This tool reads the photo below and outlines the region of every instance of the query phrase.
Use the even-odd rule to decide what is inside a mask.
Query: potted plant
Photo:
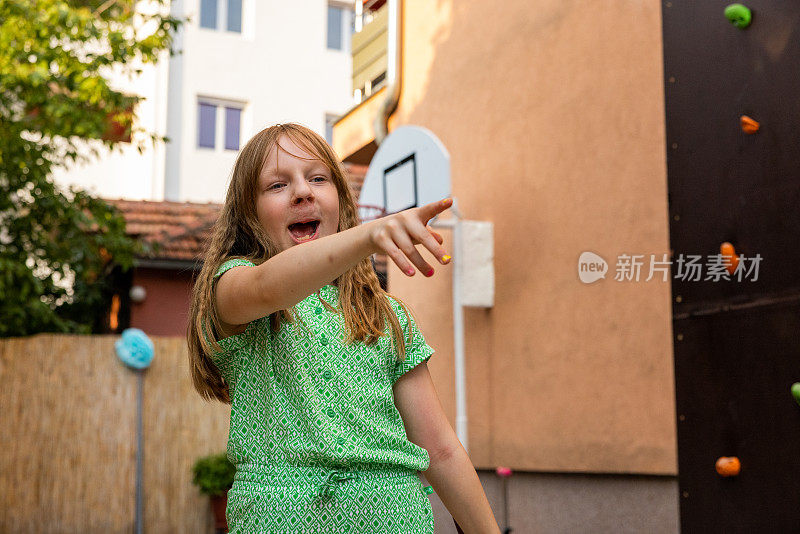
[[[227,492],[232,487],[235,473],[235,467],[228,459],[226,453],[220,453],[199,458],[195,463],[192,469],[193,475],[193,484],[197,486],[202,494],[209,495],[211,500],[211,505],[215,519],[215,529],[227,532],[228,528],[225,515],[227,503]]]

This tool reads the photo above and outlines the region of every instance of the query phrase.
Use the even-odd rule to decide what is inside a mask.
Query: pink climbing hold
[[[510,477],[512,475],[512,471],[510,468],[506,467],[497,467],[496,470],[497,475],[504,478]]]

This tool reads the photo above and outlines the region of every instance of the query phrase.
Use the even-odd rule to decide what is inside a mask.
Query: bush
[[[199,487],[201,493],[211,496],[223,495],[228,490],[232,487],[235,471],[235,467],[228,459],[226,453],[221,453],[200,458],[195,463],[192,469],[193,473],[193,484]]]

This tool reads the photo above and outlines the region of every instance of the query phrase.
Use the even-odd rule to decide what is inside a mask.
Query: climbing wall
[[[800,532],[800,406],[789,391],[793,383],[800,382],[800,98],[800,1],[758,1],[747,3],[751,16],[747,25],[745,10],[726,10],[729,2],[677,0],[662,2],[670,235],[673,259],[673,313],[681,530],[685,532]],[[699,255],[699,269],[690,269],[678,259],[687,260]]]

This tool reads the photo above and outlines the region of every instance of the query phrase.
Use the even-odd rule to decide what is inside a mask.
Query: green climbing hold
[[[750,25],[752,16],[750,9],[741,4],[731,4],[725,8],[724,14],[729,21],[739,29],[743,29]]]
[[[794,383],[791,387],[791,391],[792,395],[798,404],[800,404],[800,382],[796,382],[798,383]]]
[[[429,495],[430,493],[431,495],[434,491],[432,487],[433,486],[424,486],[424,492]]]

